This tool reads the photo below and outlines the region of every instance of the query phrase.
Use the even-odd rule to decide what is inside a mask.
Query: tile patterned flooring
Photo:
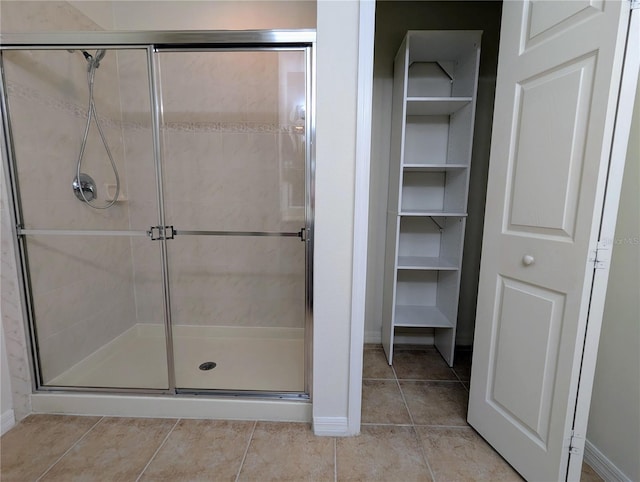
[[[509,481],[522,480],[513,470],[465,421],[471,353],[461,352],[453,369],[449,368],[433,348],[401,347],[396,352],[393,368],[388,366],[381,347],[366,345],[364,367],[362,427],[361,436],[348,438],[315,437],[308,424],[242,421],[154,419],[47,415],[31,415],[1,438],[0,480],[5,481],[207,481],[211,480],[274,481],[296,480],[319,481],[462,481],[466,480]],[[586,465],[582,480],[601,480]]]

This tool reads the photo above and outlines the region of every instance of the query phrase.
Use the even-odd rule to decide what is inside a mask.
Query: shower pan
[[[19,253],[36,391],[228,395],[304,400],[309,398],[311,366],[313,211],[313,49],[315,34],[310,31],[247,31],[239,32],[93,32],[73,34],[3,34],[1,56],[6,177],[12,194],[16,249]]]

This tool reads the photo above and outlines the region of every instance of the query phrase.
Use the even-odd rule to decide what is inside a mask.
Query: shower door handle
[[[204,236],[229,236],[252,237],[299,237],[304,240],[304,228],[297,232],[282,232],[260,231],[218,231],[196,230],[173,230],[173,234],[177,236],[185,235]]]
[[[147,231],[147,235],[153,240],[165,240],[174,239],[176,232],[173,226],[153,226]]]

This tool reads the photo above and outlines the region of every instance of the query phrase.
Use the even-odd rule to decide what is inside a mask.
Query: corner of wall
[[[631,480],[608,458],[594,445],[588,440],[586,440],[584,452],[584,461],[603,479],[608,482],[631,482]]]

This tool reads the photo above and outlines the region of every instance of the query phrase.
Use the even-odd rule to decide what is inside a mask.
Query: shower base
[[[173,328],[173,339],[176,385],[178,389],[206,390],[213,389],[239,391],[304,392],[304,330],[295,328],[229,327],[178,325]],[[134,326],[69,369],[46,383],[47,386],[68,387],[89,387],[163,389],[168,389],[166,346],[163,324],[138,323]],[[200,370],[200,364],[213,361],[217,366],[209,370]]]

